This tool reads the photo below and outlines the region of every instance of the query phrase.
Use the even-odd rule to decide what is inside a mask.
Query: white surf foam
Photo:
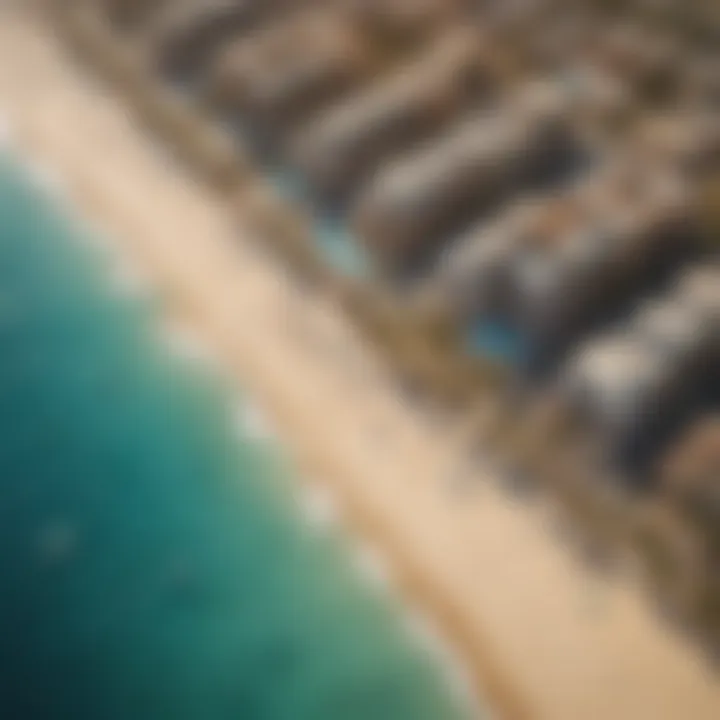
[[[187,326],[177,321],[165,321],[162,325],[163,340],[172,354],[181,360],[204,365],[216,365],[215,357],[205,341]]]
[[[338,526],[341,520],[339,507],[332,493],[324,487],[315,484],[303,486],[301,500],[302,512],[309,525],[318,530],[325,531]]]
[[[35,185],[55,199],[63,201],[67,200],[68,196],[67,186],[61,174],[53,167],[37,160],[29,158],[26,161],[27,170],[31,179]]]
[[[75,236],[82,245],[115,263],[120,255],[120,245],[110,232],[94,223],[86,222],[84,225],[83,232],[76,233]]]
[[[245,400],[238,404],[235,414],[235,423],[239,434],[245,439],[249,439],[259,441],[265,441],[275,439],[275,433],[269,420],[260,406],[253,402]]]
[[[448,687],[459,707],[468,712],[470,717],[479,717],[479,709],[476,696],[469,674],[453,649],[447,642],[435,624],[426,614],[414,608],[408,608],[405,613],[405,621],[407,630],[414,642],[436,662],[443,671]]]
[[[118,257],[113,265],[111,272],[111,279],[114,290],[123,297],[135,300],[148,299],[152,296],[151,285],[147,277],[141,270],[138,265],[125,258]]]
[[[393,585],[390,570],[387,562],[381,553],[374,547],[366,541],[358,541],[355,546],[353,554],[353,558],[356,568],[365,581],[375,589],[387,594],[391,592]]]

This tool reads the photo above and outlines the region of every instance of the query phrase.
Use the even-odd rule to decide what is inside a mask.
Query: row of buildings
[[[477,421],[478,443],[502,449],[508,469],[561,498],[593,544],[639,555],[656,595],[714,645],[720,637],[720,22],[717,3],[644,3],[472,0],[77,0],[57,14],[71,38],[124,89],[144,120],[175,147],[179,155],[225,191],[266,248],[304,280],[327,288],[384,351],[398,377],[422,396]]]

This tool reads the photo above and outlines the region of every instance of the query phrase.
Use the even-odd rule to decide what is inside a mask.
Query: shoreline
[[[123,113],[121,101],[105,89],[99,98],[87,77],[82,79],[36,27],[18,25],[14,38],[10,21],[0,33],[0,47],[24,60],[37,77],[25,90],[12,80],[11,63],[0,75],[0,104],[11,98],[22,142],[70,180],[70,198],[92,218],[102,217],[156,289],[162,305],[179,312],[269,410],[282,444],[296,460],[300,477],[321,477],[331,482],[350,525],[383,549],[406,594],[429,610],[503,717],[673,719],[681,709],[691,718],[714,718],[720,696],[717,682],[682,640],[665,631],[625,586],[604,588],[607,618],[589,619],[583,606],[589,574],[560,547],[534,509],[519,507],[489,484],[478,484],[463,504],[448,495],[443,479],[457,472],[457,447],[452,438],[437,437],[387,388],[380,369],[323,298],[305,296],[283,284],[276,268],[236,238],[240,234],[216,199],[150,150],[151,143]],[[336,350],[347,341],[358,367],[351,367],[298,342],[302,332],[311,347],[316,339]],[[132,181],[141,178],[160,199],[158,207]],[[94,142],[107,142],[107,155],[99,158],[87,149]],[[318,415],[333,418],[333,441],[328,443],[327,430]],[[180,237],[188,241],[184,252],[176,251]],[[290,321],[301,325],[297,333],[287,332]],[[378,449],[376,439],[386,431],[384,447]],[[410,508],[403,501],[412,493],[415,501]],[[50,122],[65,113],[65,124]]]
[[[297,516],[306,532],[319,535],[337,535],[347,543],[346,562],[368,592],[389,601],[398,617],[397,622],[407,645],[424,654],[455,705],[470,717],[490,718],[485,708],[480,712],[478,699],[467,681],[466,669],[427,613],[409,604],[398,592],[397,583],[383,554],[366,538],[358,535],[347,523],[331,483],[308,480],[291,461]],[[242,391],[235,379],[209,345],[179,318],[168,316],[168,308],[163,308],[156,327],[157,342],[167,350],[172,359],[193,365],[201,372],[222,380],[238,396],[234,403],[236,433],[240,442],[270,446],[282,452],[283,444],[262,404]],[[106,278],[111,294],[122,301],[153,300],[152,288],[142,270],[124,250],[121,243],[94,227],[88,227],[80,243],[86,250],[107,256]],[[0,157],[5,154],[13,158],[43,195],[60,205],[62,211],[80,212],[63,176],[54,166],[45,164],[26,147],[17,146],[10,133],[0,133]],[[0,105],[0,128],[7,130],[6,114]],[[92,218],[80,213],[79,220],[85,226]],[[106,240],[94,242],[99,232]]]
[[[347,563],[363,585],[372,593],[385,599],[395,606],[399,628],[408,645],[425,654],[455,705],[472,717],[490,719],[486,705],[481,703],[468,678],[467,668],[444,637],[429,613],[403,597],[390,564],[385,556],[369,538],[355,532],[356,527],[349,523],[340,498],[329,482],[309,481],[291,456],[292,478],[297,487],[293,492],[298,516],[307,532],[327,535],[336,534],[348,543]],[[98,225],[99,218],[80,205],[78,196],[69,190],[72,185],[57,167],[46,163],[28,147],[16,143],[4,108],[0,105],[0,150],[14,158],[41,192],[66,211],[77,214],[84,228],[82,243],[90,253],[102,255],[107,259],[106,280],[112,294],[122,300],[155,300],[155,295],[145,269],[136,263],[134,256],[102,224]],[[229,362],[218,355],[209,339],[204,339],[182,316],[174,315],[170,307],[162,307],[157,328],[157,341],[178,361],[192,363],[203,372],[223,380],[238,396],[234,403],[236,432],[241,441],[274,446],[281,452],[285,446],[264,406],[241,385]]]

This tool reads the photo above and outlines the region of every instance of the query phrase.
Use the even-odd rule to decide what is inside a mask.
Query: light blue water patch
[[[267,140],[263,141],[241,116],[224,125],[229,132],[242,140],[243,149],[250,148],[254,155],[255,161],[263,166],[276,190],[285,198],[312,210],[312,236],[317,249],[327,265],[343,275],[354,278],[367,277],[370,271],[370,261],[359,242],[339,215],[318,207],[305,179],[291,168],[275,164],[262,149]]]
[[[366,277],[370,271],[369,259],[357,239],[349,229],[343,219],[328,212],[316,209],[313,214],[314,223],[313,235],[317,248],[328,265],[340,273],[349,277]],[[275,186],[285,197],[301,203],[307,207],[315,207],[305,182],[295,173],[284,169],[272,172],[272,179]]]
[[[461,716],[435,664],[401,631],[399,608],[361,582],[350,564],[345,540],[308,531],[289,492],[296,486],[285,462],[268,454],[268,446],[238,439],[230,390],[209,373],[193,370],[159,343],[155,316],[142,304],[118,299],[107,290],[106,268],[76,244],[78,228],[43,199],[9,162],[0,162],[0,568],[0,717],[17,720],[450,720]]]
[[[317,220],[315,226],[315,236],[318,247],[329,264],[339,272],[350,277],[366,277],[369,272],[369,261],[356,239],[343,222],[326,216]]]
[[[474,356],[480,356],[515,367],[521,365],[526,356],[527,350],[522,335],[516,331],[508,324],[498,321],[484,321],[476,322],[469,327],[466,336],[466,349]]]

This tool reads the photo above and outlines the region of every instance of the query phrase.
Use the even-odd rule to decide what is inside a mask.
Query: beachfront
[[[168,312],[188,321],[256,393],[268,410],[283,440],[307,474],[330,486],[360,531],[382,547],[408,596],[431,611],[481,686],[505,715],[550,718],[715,718],[720,696],[717,683],[694,651],[652,617],[634,591],[617,581],[598,581],[550,533],[547,507],[519,508],[467,464],[451,427],[440,432],[402,402],[371,353],[339,316],[331,301],[294,289],[252,245],[238,241],[238,231],[220,201],[181,172],[136,126],[122,102],[96,79],[71,64],[54,40],[35,23],[13,18],[2,24],[0,99],[22,147],[51,166],[65,179],[71,197],[97,224],[106,229],[147,273],[166,301]],[[473,472],[465,492],[458,496],[456,479]]]

